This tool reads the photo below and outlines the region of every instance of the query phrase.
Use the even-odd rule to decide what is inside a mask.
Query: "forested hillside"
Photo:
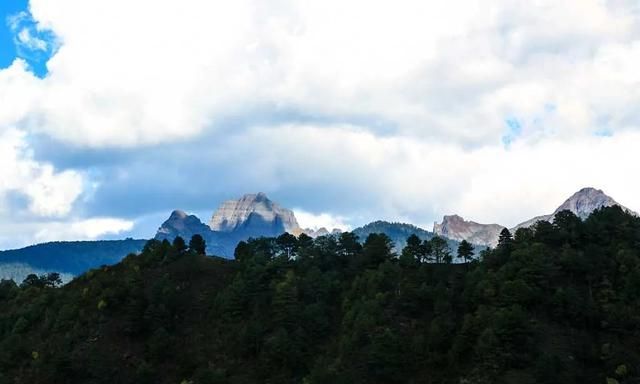
[[[10,274],[5,270],[15,264],[24,265],[26,269],[53,271],[64,274],[77,275],[104,264],[115,264],[124,258],[127,254],[140,252],[147,240],[129,239],[123,240],[81,241],[52,242],[34,245],[19,249],[0,251],[0,276],[3,277]]]
[[[236,249],[236,260],[206,257],[201,239],[195,236],[188,246],[179,237],[173,243],[150,240],[140,255],[130,255],[119,264],[90,271],[60,288],[55,276],[32,276],[20,285],[5,280],[0,287],[0,383],[455,383],[636,383],[640,375],[640,220],[616,207],[600,209],[583,222],[569,211],[556,215],[553,223],[541,222],[533,228],[501,233],[499,245],[476,256],[466,242],[459,248],[460,256],[470,262],[454,265],[445,241],[437,237],[424,241],[412,235],[399,256],[392,253],[392,242],[386,235],[370,234],[361,246],[353,233],[343,233],[337,238],[282,235],[243,242]]]

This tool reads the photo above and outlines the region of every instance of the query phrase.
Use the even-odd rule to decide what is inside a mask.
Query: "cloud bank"
[[[37,226],[33,233],[60,233],[49,223],[53,217],[64,224],[113,217],[94,237],[109,233],[128,233],[135,219],[179,208],[195,211],[213,210],[220,201],[246,192],[265,191],[284,204],[308,213],[308,222],[355,226],[374,219],[403,220],[426,226],[444,214],[456,212],[475,220],[511,225],[531,216],[551,211],[575,190],[588,185],[599,187],[629,207],[640,211],[640,182],[635,181],[640,135],[640,10],[636,2],[580,0],[521,2],[505,0],[479,4],[455,0],[444,3],[361,1],[260,2],[255,0],[166,2],[110,0],[60,1],[30,0],[28,27],[15,27],[16,41],[27,54],[0,72],[0,147],[13,148],[2,162],[0,223],[11,222],[10,212],[19,207]],[[34,76],[27,52],[50,50],[45,78]],[[9,172],[16,167],[29,168],[28,172]]]

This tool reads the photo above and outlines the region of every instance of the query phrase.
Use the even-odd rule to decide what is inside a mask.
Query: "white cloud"
[[[74,203],[83,191],[83,177],[79,172],[70,170],[60,172],[55,170],[51,164],[38,162],[33,159],[26,141],[24,132],[14,129],[8,129],[4,131],[0,130],[0,192],[0,202],[4,202],[0,207],[0,218],[5,215],[12,216],[19,212],[11,211],[12,206],[6,202],[10,194],[27,199],[27,210],[29,214],[42,217],[66,216],[71,210]]]
[[[608,3],[597,0],[539,1],[527,4],[508,0],[477,4],[457,0],[440,3],[418,1],[384,2],[335,0],[304,2],[282,0],[268,5],[252,0],[230,2],[193,0],[184,3],[113,0],[61,1],[31,0],[31,9],[39,29],[52,29],[62,46],[49,63],[50,75],[31,90],[28,105],[19,99],[21,113],[9,122],[29,123],[30,128],[73,143],[95,146],[128,146],[166,141],[196,135],[230,116],[241,115],[257,105],[274,111],[295,110],[302,114],[340,120],[365,119],[404,134],[470,145],[497,144],[506,129],[505,118],[516,117],[524,123],[522,139],[536,140],[547,134],[566,138],[593,133],[606,123],[616,129],[637,129],[640,114],[635,107],[640,101],[637,83],[639,20],[631,2]]]
[[[106,236],[123,236],[131,231],[135,226],[135,222],[121,218],[103,217],[82,218],[72,217],[50,220],[40,220],[36,218],[27,218],[19,217],[0,217],[0,249],[10,249],[19,248],[34,244],[52,241],[69,241],[92,240],[100,239]]]
[[[130,231],[133,227],[133,222],[115,218],[78,218],[72,211],[84,189],[84,174],[75,170],[57,170],[49,163],[36,161],[28,144],[25,133],[16,129],[0,129],[0,246],[5,247],[21,246],[43,241],[96,239],[102,236]]]
[[[352,218],[404,220],[430,228],[433,221],[445,214],[457,213],[480,222],[495,222],[510,226],[537,215],[550,213],[575,191],[586,186],[602,188],[621,203],[636,211],[640,210],[640,180],[634,177],[640,158],[637,147],[640,142],[640,132],[627,132],[608,137],[585,137],[569,142],[558,139],[541,141],[535,144],[515,143],[509,150],[499,146],[467,150],[451,144],[445,144],[407,137],[379,137],[358,127],[339,126],[284,125],[279,127],[258,128],[224,143],[225,150],[219,154],[229,165],[246,171],[234,172],[237,183],[248,185],[267,185],[274,180],[289,189],[315,190],[314,198],[324,195],[335,196],[331,201],[337,208],[326,217],[331,218],[337,212],[343,216],[331,219],[352,223]],[[322,218],[302,214],[301,224]],[[243,155],[252,150],[250,160]],[[363,209],[368,210],[368,216],[363,216]],[[262,143],[258,148],[253,143]]]
[[[206,157],[239,171],[224,184],[275,190],[295,187],[330,195],[343,212],[328,206],[305,219],[310,223],[352,223],[354,217],[409,220],[426,226],[443,214],[456,212],[475,220],[510,225],[530,216],[547,213],[578,188],[588,185],[598,186],[636,211],[640,210],[640,184],[634,181],[637,147],[640,142],[640,20],[636,2],[588,0],[495,1],[479,3],[457,0],[444,2],[406,1],[309,1],[277,0],[273,2],[189,0],[185,2],[105,0],[30,0],[30,9],[37,24],[19,39],[42,47],[33,31],[53,30],[61,47],[48,63],[49,76],[37,80],[21,59],[0,72],[0,132],[5,132],[9,156],[0,151],[0,197],[8,198],[8,191],[17,191],[29,200],[28,212],[41,216],[67,216],[86,183],[80,171],[57,170],[30,157],[24,134],[41,134],[81,147],[130,147],[141,151],[153,144],[202,137],[212,141]],[[516,122],[520,129],[510,132],[506,121]],[[509,149],[501,142],[508,135]]]
[[[303,228],[309,228],[315,230],[322,228],[324,228],[330,231],[335,228],[345,231],[351,229],[351,226],[346,222],[346,218],[339,216],[335,216],[329,213],[322,213],[316,214],[300,209],[294,209],[294,213],[299,224]]]
[[[94,240],[106,235],[115,235],[129,231],[133,228],[134,222],[115,218],[92,218],[84,220],[76,220],[69,222],[59,222],[49,223],[41,229],[34,235],[37,242],[72,240]]]

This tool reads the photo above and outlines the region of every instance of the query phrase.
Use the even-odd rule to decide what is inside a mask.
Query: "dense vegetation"
[[[433,232],[428,231],[411,224],[395,222],[379,221],[375,221],[355,229],[354,228],[353,233],[358,236],[360,240],[364,240],[371,234],[377,234],[384,233],[391,239],[395,250],[401,251],[405,247],[407,239],[412,235],[415,235],[422,240],[429,240],[436,236]],[[450,249],[456,250],[459,244],[457,241],[447,239]]]
[[[583,222],[568,211],[558,215],[553,223],[541,222],[533,229],[519,229],[513,236],[505,229],[496,248],[474,256],[469,244],[462,243],[458,253],[469,262],[454,265],[445,241],[436,237],[426,242],[412,235],[400,255],[394,255],[388,236],[370,233],[362,246],[352,233],[314,239],[287,235],[239,243],[235,261],[203,256],[203,242],[195,236],[188,246],[179,237],[173,244],[151,240],[140,255],[130,255],[119,264],[90,271],[59,289],[56,275],[32,276],[19,286],[5,280],[0,286],[0,383],[490,383],[635,383],[640,375],[640,220],[615,207],[600,209]]]

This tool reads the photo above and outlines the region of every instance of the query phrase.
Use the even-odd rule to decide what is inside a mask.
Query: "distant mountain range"
[[[586,219],[591,213],[600,208],[617,205],[627,212],[636,215],[636,213],[620,204],[601,190],[589,187],[580,190],[571,196],[563,203],[551,214],[537,216],[521,223],[510,229],[513,234],[518,229],[532,226],[540,221],[547,221],[552,222],[555,217],[559,212],[567,210],[572,212],[582,219]],[[475,244],[490,246],[494,247],[497,243],[499,234],[506,227],[498,224],[482,224],[471,221],[467,221],[457,215],[444,216],[442,223],[434,223],[434,227],[433,232],[444,237],[461,241],[466,240]]]
[[[329,230],[322,228],[315,230],[301,228],[293,212],[271,200],[263,193],[243,195],[239,199],[224,201],[213,214],[207,226],[197,217],[176,209],[159,228],[154,239],[173,241],[178,235],[188,241],[194,234],[201,234],[206,241],[208,254],[231,258],[238,242],[254,237],[272,237],[288,232],[297,236],[304,233],[312,237],[341,233],[338,229]],[[0,251],[0,279],[13,279],[19,282],[30,273],[60,272],[66,279],[95,267],[118,262],[128,254],[140,252],[146,240],[128,240],[100,241],[57,242],[35,245],[16,250]],[[414,234],[425,241],[437,235],[447,238],[450,248],[455,252],[459,241],[466,240],[480,248],[495,246],[500,231],[505,227],[498,224],[482,224],[466,220],[457,215],[444,216],[442,223],[435,223],[432,232],[409,224],[377,221],[352,230],[363,242],[370,233],[385,233],[392,239],[398,252],[404,247],[407,237]],[[538,216],[522,223],[512,229],[530,226],[541,220],[551,221],[558,212],[567,209],[584,219],[597,208],[619,204],[600,190],[585,187],[569,198],[551,214]],[[634,212],[623,207],[628,212]]]

